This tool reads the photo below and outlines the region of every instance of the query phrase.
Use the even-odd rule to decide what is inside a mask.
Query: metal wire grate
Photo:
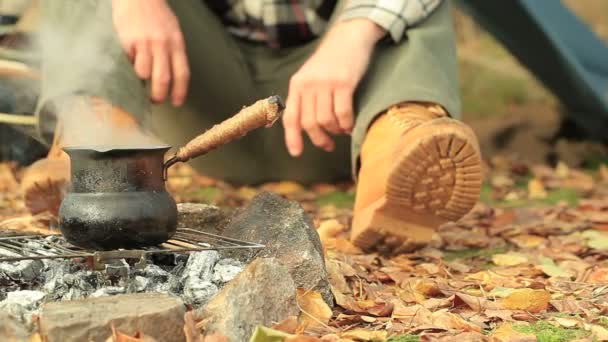
[[[41,259],[91,258],[97,266],[108,261],[114,259],[140,259],[143,263],[151,254],[174,253],[182,253],[196,251],[242,249],[260,249],[266,247],[263,245],[221,236],[188,228],[179,228],[174,236],[170,240],[158,246],[132,250],[93,251],[84,249],[71,245],[60,235],[36,235],[5,237],[0,238],[0,262]]]

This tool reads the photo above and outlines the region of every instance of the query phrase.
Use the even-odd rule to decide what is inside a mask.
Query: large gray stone
[[[16,318],[5,312],[0,311],[0,340],[4,341],[19,342],[25,342],[29,340],[29,334],[27,328]]]
[[[207,231],[212,233],[217,231],[217,227],[224,218],[225,216],[224,212],[219,208],[212,205],[196,203],[177,203],[178,215],[178,228],[188,228]]]
[[[248,341],[256,326],[261,325],[268,326],[298,314],[296,299],[296,287],[290,276],[287,268],[283,266],[279,260],[272,258],[256,259],[222,289],[219,294],[212,299],[206,307],[196,313],[202,319],[204,334],[209,335],[216,333],[226,336],[232,342]]]
[[[128,334],[133,334],[139,331],[159,341],[173,342],[184,341],[185,337],[183,330],[184,322],[185,307],[179,298],[163,294],[132,294],[70,301],[47,303],[42,306],[40,317],[40,334],[50,342],[93,341],[105,341],[111,334],[111,326],[114,325],[118,331]]]
[[[331,293],[320,239],[311,219],[297,202],[287,200],[280,196],[269,192],[265,192],[254,197],[248,206],[235,215],[223,230],[223,235],[251,242],[264,244],[267,248],[259,250],[242,250],[230,252],[229,255],[246,262],[258,257],[275,257],[282,264],[286,266],[297,287],[308,289],[313,289],[321,293],[325,301],[331,306],[333,305],[333,297]]]

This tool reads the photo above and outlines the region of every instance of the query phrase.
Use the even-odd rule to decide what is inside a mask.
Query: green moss
[[[390,338],[385,342],[416,342],[420,341],[420,340],[419,336],[415,335],[407,334],[408,335],[403,335],[395,336]]]
[[[333,205],[337,208],[351,208],[354,204],[355,195],[351,192],[346,192],[336,191],[338,192],[333,192],[321,195],[316,201],[317,205],[322,206],[329,205]]]
[[[597,324],[602,325],[600,326],[608,327],[608,317],[604,316],[601,316],[598,320]]]
[[[561,327],[555,326],[548,322],[544,321],[540,321],[530,325],[517,325],[513,326],[514,330],[524,333],[532,333],[537,336],[538,342],[564,342],[582,338],[590,335],[590,333],[581,329],[568,329]]]

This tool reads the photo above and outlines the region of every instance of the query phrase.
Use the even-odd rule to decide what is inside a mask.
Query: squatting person
[[[277,93],[287,100],[281,126],[260,130],[192,162],[196,169],[207,175],[244,185],[276,180],[292,180],[304,183],[335,180],[353,176],[357,183],[351,241],[362,249],[407,250],[426,244],[441,223],[459,219],[475,205],[481,188],[481,158],[475,134],[461,122],[454,35],[450,1],[433,0],[111,0],[45,0],[42,6],[42,93],[38,109],[43,110],[66,96],[77,95],[112,104],[112,125],[135,128],[145,124],[164,141],[176,147],[254,101]],[[58,149],[64,142],[58,136],[48,158],[38,162],[30,169],[30,184],[49,189],[67,179],[67,160]],[[33,187],[25,187],[26,196]]]

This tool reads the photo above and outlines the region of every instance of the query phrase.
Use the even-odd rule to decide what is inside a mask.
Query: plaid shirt
[[[207,4],[220,18],[232,34],[245,39],[258,42],[266,42],[271,48],[281,48],[295,46],[315,39],[324,32],[339,0],[204,0]],[[338,15],[336,20],[346,20],[364,18],[371,20],[386,30],[394,42],[399,42],[405,35],[408,28],[413,26],[425,19],[439,5],[442,0],[348,0]]]

